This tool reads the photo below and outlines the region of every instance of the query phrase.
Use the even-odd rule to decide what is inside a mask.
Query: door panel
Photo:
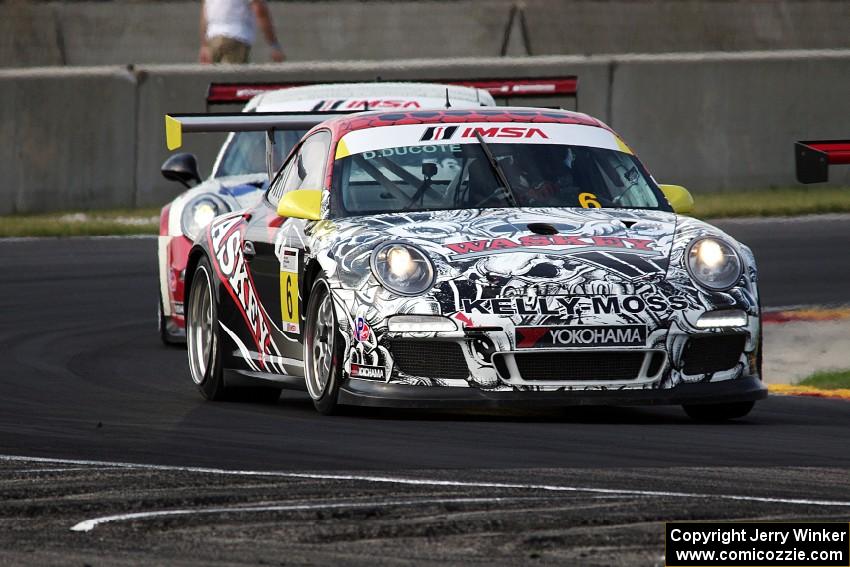
[[[258,207],[247,228],[246,241],[252,243],[255,254],[248,264],[262,303],[275,328],[272,332],[274,341],[283,359],[301,360],[303,355],[300,339],[300,327],[298,315],[301,311],[297,291],[298,278],[301,268],[303,251],[287,244],[290,240],[283,235],[292,232],[291,223],[304,221],[286,220],[280,219],[269,203],[264,200],[262,207]],[[290,294],[286,294],[286,283],[288,279]],[[294,283],[294,293],[290,292]]]
[[[255,214],[249,223],[245,239],[252,242],[255,254],[250,263],[251,270],[264,306],[275,327],[273,335],[287,372],[292,373],[297,366],[299,375],[303,375],[303,351],[301,333],[303,329],[304,306],[300,292],[304,266],[305,220],[279,217],[276,210],[278,201],[286,192],[298,189],[322,190],[317,180],[322,179],[330,144],[330,132],[321,130],[304,139],[273,181],[265,198],[254,210]]]

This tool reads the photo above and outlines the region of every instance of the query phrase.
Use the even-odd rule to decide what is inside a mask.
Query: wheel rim
[[[309,394],[315,399],[319,399],[325,392],[333,370],[334,362],[335,333],[332,300],[329,294],[325,291],[316,310],[315,317],[311,318],[311,322],[305,343],[307,383]]]
[[[191,375],[194,382],[199,385],[205,380],[210,362],[213,358],[216,346],[213,325],[213,302],[210,282],[206,268],[200,267],[195,275],[191,291],[191,296],[187,324],[187,343]]]

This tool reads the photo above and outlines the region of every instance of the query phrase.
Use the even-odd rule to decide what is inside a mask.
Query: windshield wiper
[[[484,140],[480,133],[476,130],[475,135],[485,154],[500,183],[502,184],[505,190],[505,195],[510,204],[515,207],[519,206],[515,195],[505,173],[500,166],[488,145]]]

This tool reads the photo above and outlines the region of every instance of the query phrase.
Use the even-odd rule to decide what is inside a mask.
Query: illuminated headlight
[[[719,311],[714,311],[703,314],[696,323],[696,327],[701,328],[741,327],[747,326],[747,315],[744,311],[738,310],[721,310]]]
[[[202,195],[189,202],[184,208],[181,219],[181,226],[182,230],[187,237],[194,241],[201,229],[205,227],[217,216],[230,210],[228,206],[222,201],[210,195]]]
[[[441,316],[429,315],[399,315],[388,318],[388,330],[391,332],[430,332],[453,331],[457,330],[457,325],[450,319]]]
[[[374,275],[385,288],[399,295],[412,296],[421,294],[429,289],[433,284],[435,277],[433,265],[425,252],[410,244],[398,242],[388,242],[376,248],[371,257],[371,265]]]
[[[734,286],[742,275],[742,264],[739,256],[730,244],[718,238],[712,237],[702,237],[696,239],[690,244],[686,253],[686,266],[693,279],[702,286],[715,291],[724,291]]]

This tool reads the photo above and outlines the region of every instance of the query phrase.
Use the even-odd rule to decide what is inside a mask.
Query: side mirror
[[[295,218],[309,220],[321,220],[321,210],[322,190],[304,189],[300,189],[291,191],[283,195],[278,204],[277,211],[278,216],[289,218]]]
[[[667,200],[677,214],[688,214],[692,212],[694,208],[694,200],[688,190],[681,186],[675,185],[660,184],[659,186]]]
[[[198,169],[196,157],[190,153],[178,153],[171,156],[165,161],[161,167],[161,172],[164,178],[172,181],[176,181],[188,188],[192,187],[191,182],[198,184],[202,181]]]

